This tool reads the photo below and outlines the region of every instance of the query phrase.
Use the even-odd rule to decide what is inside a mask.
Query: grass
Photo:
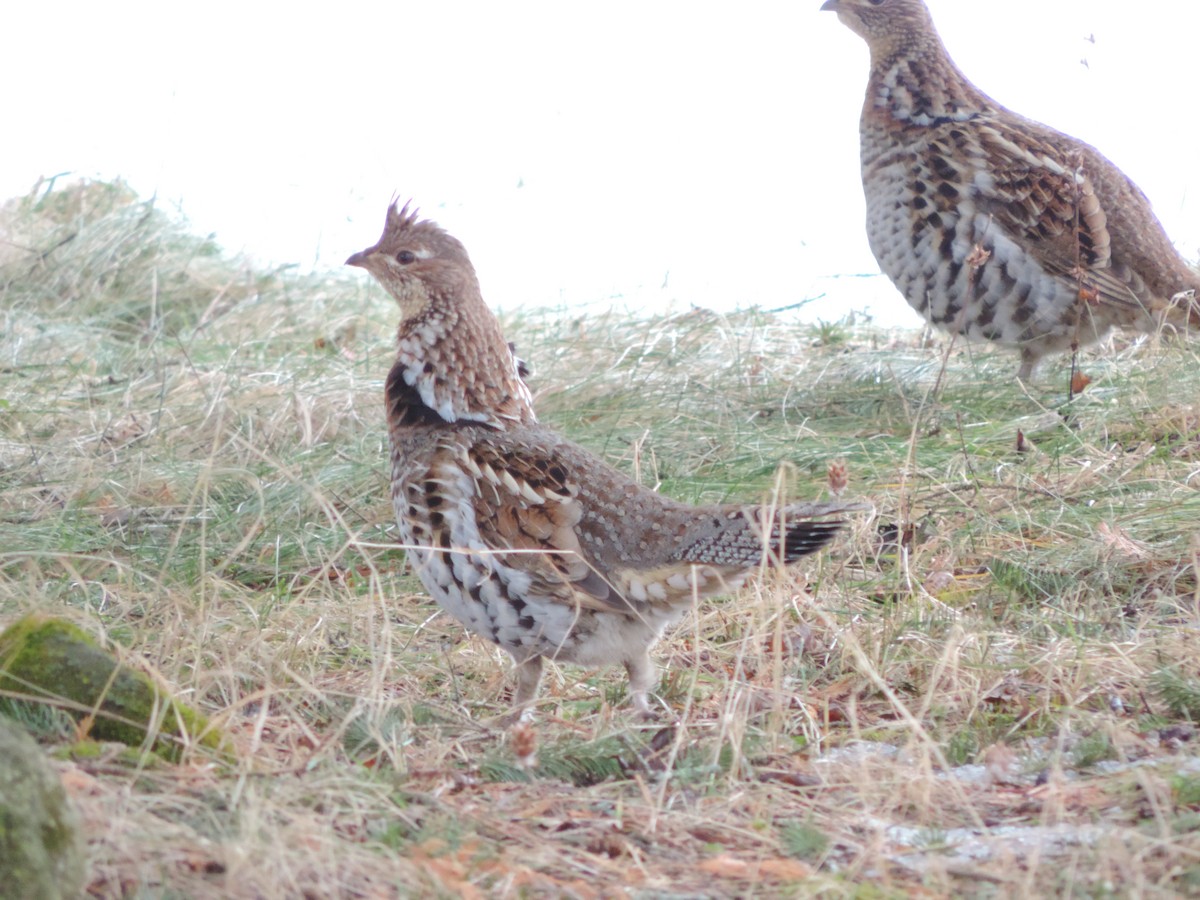
[[[31,610],[50,611],[124,646],[230,733],[239,749],[233,765],[196,750],[172,766],[75,739],[55,717],[24,716],[56,762],[85,823],[93,897],[664,896],[1173,896],[1200,890],[1200,768],[1192,724],[1200,710],[1200,369],[1196,344],[1115,341],[1082,359],[1092,385],[1068,401],[1066,360],[1050,362],[1031,388],[1016,384],[1014,356],[843,323],[804,324],[758,312],[640,317],[510,312],[504,326],[532,366],[542,419],[663,492],[688,501],[822,496],[831,464],[845,464],[852,494],[874,503],[827,553],[694,613],[656,649],[673,718],[641,726],[627,713],[622,672],[551,668],[534,726],[505,736],[488,724],[506,705],[509,662],[435,610],[394,549],[380,396],[397,313],[363,277],[254,270],[117,184],[44,185],[0,216],[0,626]]]

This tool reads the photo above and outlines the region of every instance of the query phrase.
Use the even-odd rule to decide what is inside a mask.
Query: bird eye
[[[407,265],[415,262],[417,258],[416,254],[409,250],[401,250],[396,255],[396,261],[403,265]]]
[[[870,4],[874,6],[880,6],[887,2],[887,0],[869,0]]]

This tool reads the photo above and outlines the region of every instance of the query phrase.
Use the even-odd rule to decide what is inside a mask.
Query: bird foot
[[[663,717],[661,711],[651,706],[649,702],[647,694],[642,692],[636,692],[632,695],[633,717],[642,722],[651,723],[661,721]]]
[[[491,718],[487,724],[499,730],[507,730],[517,725],[524,724],[531,724],[534,720],[533,707],[526,705],[521,705],[504,714]]]

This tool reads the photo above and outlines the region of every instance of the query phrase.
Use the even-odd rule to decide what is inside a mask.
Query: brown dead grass
[[[641,478],[684,500],[821,495],[832,465],[876,511],[855,518],[832,551],[696,612],[658,648],[664,720],[644,727],[628,717],[621,674],[551,667],[535,725],[514,738],[488,724],[506,705],[508,661],[434,609],[392,545],[380,395],[395,313],[375,289],[355,280],[253,272],[114,185],[43,191],[6,211],[0,278],[0,625],[32,609],[54,612],[129,648],[231,734],[239,751],[232,764],[197,752],[175,767],[84,742],[52,723],[33,723],[85,818],[93,896],[286,897],[489,896],[883,896],[1180,895],[1200,885],[1200,773],[1191,721],[1199,712],[1200,413],[1195,345],[1114,342],[1084,362],[1093,384],[1067,403],[1065,364],[1025,390],[1013,381],[1014,358],[861,327],[807,327],[777,315],[691,313],[666,318],[510,316],[506,327],[532,365],[542,418]]]

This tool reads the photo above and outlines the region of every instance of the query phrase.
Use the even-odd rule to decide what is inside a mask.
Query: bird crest
[[[422,226],[435,230],[441,231],[440,227],[428,220],[420,220],[419,215],[419,209],[413,205],[413,201],[409,198],[401,207],[399,199],[393,199],[387,211],[384,232],[385,236],[394,236],[418,229]]]

